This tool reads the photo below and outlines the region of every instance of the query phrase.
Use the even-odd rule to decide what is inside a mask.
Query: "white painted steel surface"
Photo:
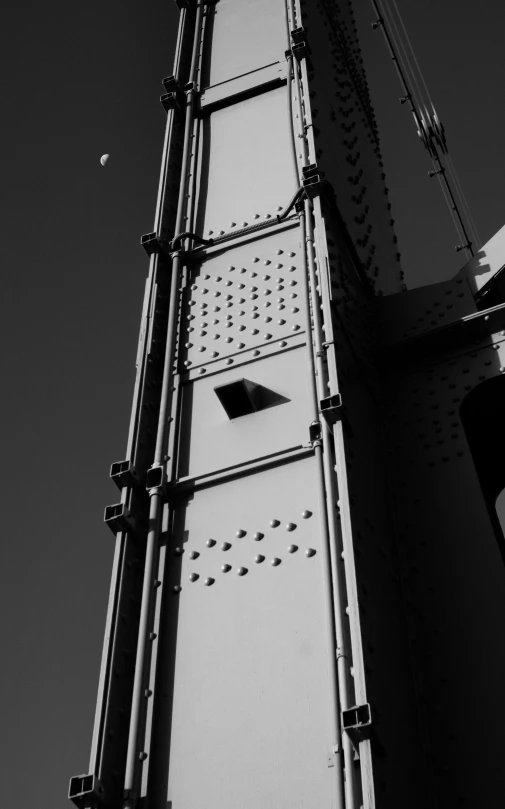
[[[205,77],[203,86],[212,86],[284,59],[284,53],[287,47],[286,38],[284,0],[220,0],[213,9],[212,52],[210,70]]]
[[[197,492],[178,510],[172,548],[182,544],[181,570],[174,561],[168,587],[182,583],[182,591],[168,600],[168,609],[174,609],[173,599],[179,599],[168,798],[179,809],[277,809],[281,807],[332,807],[333,771],[327,759],[334,741],[330,734],[331,722],[327,712],[329,680],[320,547],[320,529],[315,486],[314,457]],[[309,547],[317,551],[313,557],[305,556]],[[266,557],[262,563],[254,562],[258,554]],[[189,581],[191,573],[198,573],[198,581]],[[313,514],[305,520],[301,515],[305,510]],[[258,531],[265,536],[258,541],[253,537]],[[281,560],[277,567],[270,564],[275,557]],[[231,565],[229,572],[222,572],[223,564]],[[271,527],[271,520],[279,520],[279,526]],[[232,546],[227,550],[221,549],[224,542]],[[211,585],[204,584],[208,577],[214,580]],[[240,529],[247,533],[238,539]],[[285,530],[291,522],[296,528]],[[200,555],[191,560],[192,551]],[[248,572],[238,576],[239,568]],[[208,547],[210,538],[217,544]]]

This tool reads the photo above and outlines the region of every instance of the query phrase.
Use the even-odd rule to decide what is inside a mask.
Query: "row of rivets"
[[[200,577],[199,573],[193,572],[188,577],[191,582],[196,582]],[[309,558],[313,557],[316,553],[316,549],[310,548],[305,551],[305,555]],[[241,576],[247,574],[249,568],[243,567],[239,567],[237,570],[237,574]],[[279,557],[274,557],[271,561],[271,565],[275,567],[280,565],[282,561]],[[257,555],[254,560],[257,564],[261,563],[266,560],[264,555]],[[232,568],[230,564],[226,564],[221,567],[223,572],[229,572]],[[206,585],[212,584],[215,580],[212,578],[208,578],[204,580]],[[297,550],[297,546],[290,546],[289,551],[293,552]]]

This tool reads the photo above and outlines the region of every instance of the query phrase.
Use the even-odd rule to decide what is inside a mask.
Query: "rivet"
[[[294,252],[290,252],[289,255],[289,257],[294,257],[296,254]]]
[[[297,324],[296,324],[292,326],[292,330],[295,331],[299,330],[300,326]]]
[[[247,222],[243,222],[242,225],[242,227],[247,227],[248,225],[248,223]]]
[[[213,538],[209,538],[206,543],[207,547],[212,547],[216,545],[216,540],[213,539]]]
[[[281,563],[281,559],[276,557],[274,558],[273,558],[271,562],[272,566],[277,566]]]
[[[248,572],[246,567],[239,567],[237,571],[238,575],[242,576],[246,574]]]
[[[489,315],[486,315],[484,318],[485,321],[488,321],[489,319]]]
[[[259,333],[259,330],[257,329],[253,329],[252,331],[251,329],[251,334],[255,335]]]
[[[221,230],[219,231],[219,235],[224,235],[225,231]]]
[[[221,569],[222,569],[223,572],[228,572],[231,570],[231,566],[228,564],[224,564],[226,565],[223,565]]]
[[[208,230],[208,235],[212,235],[213,234],[213,230]]]
[[[212,352],[211,356],[214,357],[215,357],[219,356],[218,352],[214,351],[215,352]]]
[[[264,265],[270,265],[271,263],[271,261],[267,259],[267,260],[264,261]]]
[[[238,343],[237,345],[238,349],[243,349],[245,346],[245,344],[243,343]]]
[[[183,588],[179,585],[174,585],[172,589],[172,592],[176,594],[180,593],[180,592],[182,589]]]
[[[198,574],[194,572],[190,574],[189,579],[190,581],[194,582],[199,578],[199,574]]]
[[[257,356],[260,355],[260,351],[256,349],[256,350],[253,351],[253,356]]]
[[[211,577],[207,577],[209,578],[206,578],[204,584],[207,586],[209,586],[213,584],[215,580]]]
[[[277,320],[278,325],[283,325],[287,322],[286,321],[282,319],[278,321]]]
[[[152,690],[148,689],[146,690],[145,691],[145,697],[148,698],[153,694]]]
[[[279,344],[280,347],[285,347],[287,344],[287,342],[285,341],[281,341]]]
[[[253,263],[257,263],[260,259],[257,257],[255,257],[252,259]]]
[[[278,211],[282,211],[282,206],[277,206],[276,210]],[[282,253],[282,250],[278,250],[277,252],[278,254]]]
[[[200,368],[199,373],[200,375],[205,373],[206,371],[206,369],[204,368]]]
[[[272,527],[276,527],[280,525],[280,521],[276,519],[274,519],[270,521],[270,526]]]
[[[256,541],[260,541],[264,536],[264,534],[260,532],[256,532],[253,536],[253,539]]]
[[[161,581],[159,580],[155,580],[154,582],[154,586],[155,588],[159,588],[161,585]]]
[[[226,364],[228,365],[233,363],[233,358],[232,360],[231,358],[226,360]]]
[[[225,551],[229,550],[231,547],[231,543],[227,542],[224,542],[221,547],[222,550]]]
[[[193,560],[198,558],[200,554],[196,551],[191,551],[190,555],[190,559],[194,559]]]
[[[231,227],[235,227],[236,225],[236,223],[235,222],[231,222],[229,226]]]
[[[176,547],[174,550],[174,555],[181,555],[184,551],[185,550],[181,547]]]
[[[258,214],[254,214],[254,218],[253,216],[254,219],[258,219],[260,215]]]
[[[256,563],[260,563],[264,561],[265,557],[262,555],[257,555],[254,560]]]
[[[157,634],[153,632],[152,631],[149,635],[149,640],[153,641],[154,640],[157,638]]]
[[[287,269],[290,271],[295,271],[296,269],[296,267],[295,266],[291,266]]]
[[[148,754],[146,752],[143,752],[139,753],[139,759],[140,761],[144,761],[148,758]]]
[[[267,333],[267,334],[264,335],[264,339],[271,339],[272,337],[272,335]]]
[[[310,557],[314,556],[316,552],[315,549],[311,548],[308,548],[305,553],[306,556],[310,558]]]
[[[289,553],[293,553],[297,551],[299,547],[293,544],[289,546],[288,547],[288,551]]]
[[[265,214],[265,218],[264,216],[265,219],[270,219],[271,217],[271,215],[269,214]]]
[[[272,320],[272,318],[268,316],[269,317],[265,317],[264,320],[266,322],[271,322]]]
[[[264,275],[262,278],[262,280],[269,280],[270,278],[270,276],[268,275]]]
[[[306,510],[301,513],[302,518],[306,519],[312,516],[312,512],[307,510]],[[337,506],[339,503],[338,501]]]
[[[296,524],[292,523],[288,523],[286,526],[286,530],[288,531],[292,531],[296,529]]]
[[[241,529],[240,529],[236,532],[236,536],[239,538],[240,538],[245,536],[247,532],[245,530]]]
[[[225,342],[229,343],[233,341],[233,338],[231,337],[226,337],[225,340]]]
[[[276,264],[276,269],[280,269],[284,266],[281,263],[277,263],[279,264]]]
[[[230,266],[226,269],[228,269],[228,271],[232,271],[236,268],[234,266]]]

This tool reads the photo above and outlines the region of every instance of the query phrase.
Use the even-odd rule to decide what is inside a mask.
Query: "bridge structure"
[[[505,262],[505,229],[476,251],[452,279],[409,291],[404,285],[375,120],[350,2],[285,0],[178,0],[180,20],[173,75],[164,80],[167,123],[153,232],[141,238],[150,260],[141,321],[131,422],[125,459],[112,464],[111,476],[121,496],[105,510],[105,520],[115,534],[115,551],[89,770],[70,780],[69,798],[81,809],[346,809],[495,806],[504,792],[505,656],[500,627],[505,608],[504,541],[495,503],[504,486],[505,300],[501,270]]]

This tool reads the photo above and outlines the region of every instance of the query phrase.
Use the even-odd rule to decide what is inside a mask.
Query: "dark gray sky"
[[[171,74],[178,12],[172,0],[89,0],[85,4],[17,2],[3,13],[2,172],[3,213],[1,322],[4,348],[4,395],[0,405],[4,453],[3,557],[1,566],[2,708],[4,733],[2,802],[8,808],[65,809],[69,776],[87,772],[114,540],[102,521],[104,506],[117,501],[117,491],[108,478],[109,464],[124,457],[134,376],[135,355],[147,260],[139,246],[140,235],[152,229],[165,119],[159,100],[162,78]],[[451,152],[483,242],[505,223],[503,188],[505,109],[503,103],[505,9],[494,0],[471,3],[466,0],[421,0],[402,4],[404,19],[447,136]],[[374,16],[368,0],[356,0],[371,88],[381,134],[386,171],[408,287],[441,281],[455,274],[464,259],[453,251],[457,238],[435,182],[426,177],[431,164],[416,135],[410,114],[397,102],[401,91],[380,33],[367,25]],[[98,160],[106,152],[112,157],[104,170]]]

